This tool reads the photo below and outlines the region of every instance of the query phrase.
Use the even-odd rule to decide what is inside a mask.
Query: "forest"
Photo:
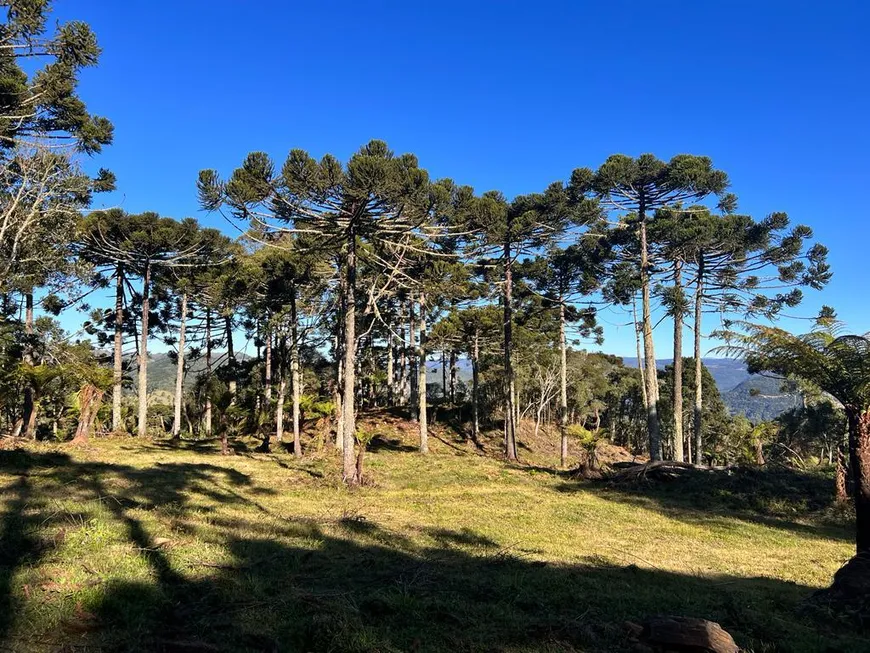
[[[826,249],[807,227],[773,206],[764,216],[742,213],[727,173],[702,154],[611,156],[601,161],[584,160],[539,191],[514,197],[428,174],[425,161],[372,139],[344,160],[275,143],[290,153],[281,161],[254,150],[227,170],[206,159],[189,186],[201,209],[200,219],[149,212],[93,207],[101,194],[124,186],[110,170],[93,167],[114,138],[111,120],[91,113],[77,90],[80,71],[97,66],[101,49],[87,23],[52,25],[45,0],[6,0],[0,34],[0,464],[8,494],[2,547],[5,637],[13,650],[55,650],[27,637],[63,625],[65,642],[78,639],[97,650],[600,650],[617,650],[633,637],[586,625],[564,632],[535,620],[603,584],[617,583],[707,595],[700,576],[673,577],[640,557],[571,571],[525,550],[505,550],[456,521],[457,530],[414,531],[412,517],[364,516],[367,496],[384,512],[401,511],[402,495],[423,484],[413,506],[451,480],[490,488],[506,504],[586,501],[591,520],[611,514],[595,502],[615,501],[611,519],[645,520],[646,505],[673,502],[664,514],[708,509],[738,520],[758,509],[752,529],[789,527],[792,538],[819,522],[853,542],[854,558],[826,564],[828,588],[813,597],[819,627],[811,633],[764,632],[762,604],[751,619],[701,603],[700,618],[714,617],[750,650],[857,650],[870,610],[870,340],[851,334],[827,306],[802,336],[776,326],[780,314],[800,312],[805,294],[822,291],[833,276]],[[30,594],[66,582],[38,575],[53,555],[33,532],[56,523],[71,550],[98,557],[114,545],[88,540],[88,519],[112,523],[133,541],[143,566],[135,585],[105,588],[110,571],[80,571],[58,609],[30,607]],[[446,604],[393,605],[397,596],[367,595],[361,607],[337,607],[331,591],[359,599],[362,585],[404,575],[423,545],[390,543],[420,536],[442,553],[430,582],[472,606],[476,595],[458,588],[474,577],[502,599],[476,608],[475,624],[492,619],[494,637],[478,624],[466,640],[449,639],[468,625]],[[761,379],[740,397],[785,396],[781,415],[732,416],[703,360],[712,350],[740,360]],[[282,591],[269,574],[303,578],[322,567],[348,580],[341,588],[309,585],[268,608],[263,634],[240,628]],[[242,519],[241,492],[256,540],[238,546],[235,562],[208,551],[222,542],[195,533]],[[637,368],[607,353],[601,312],[618,311],[635,332]],[[211,621],[235,591],[249,594],[223,641]],[[502,587],[511,573],[530,578],[532,608],[501,605],[516,590]],[[335,622],[280,625],[307,600],[322,606]],[[171,534],[155,539],[144,527],[156,516],[130,516],[166,509]],[[306,555],[280,548],[281,537],[321,539]],[[752,603],[768,590],[729,587],[734,605]],[[676,650],[654,640],[655,621],[637,632],[646,650]],[[173,561],[176,551],[209,561],[188,575]],[[228,514],[190,524],[199,499]],[[422,609],[435,615],[439,631],[410,628]],[[737,651],[711,636],[691,651]],[[650,616],[660,599],[649,595],[643,615],[628,610],[623,622]],[[387,574],[352,580],[353,568],[369,564]],[[160,630],[162,609],[175,613],[177,632]],[[673,347],[656,352],[654,332],[667,332]],[[74,503],[48,516],[50,501]],[[157,589],[142,589],[146,575],[157,578]],[[147,631],[140,645],[122,638]],[[13,617],[23,609],[34,629]],[[316,511],[339,515],[317,523]],[[203,593],[213,604],[192,607]]]

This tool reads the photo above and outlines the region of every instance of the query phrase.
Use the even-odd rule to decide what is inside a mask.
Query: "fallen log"
[[[638,643],[640,647],[660,653],[739,653],[739,649],[731,635],[717,623],[699,618],[671,616],[649,618],[644,624],[626,623],[630,639]]]

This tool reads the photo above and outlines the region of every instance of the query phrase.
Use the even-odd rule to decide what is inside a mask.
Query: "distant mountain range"
[[[801,404],[799,395],[783,391],[780,379],[749,374],[744,363],[738,360],[723,358],[702,358],[703,362],[715,380],[727,408],[733,415],[742,414],[754,422],[771,419]],[[161,353],[151,356],[148,371],[148,392],[174,392],[176,367],[167,354]],[[440,386],[442,377],[440,363],[433,360],[427,367],[430,382]],[[204,360],[200,359],[191,366],[185,380],[185,388],[191,387],[198,373],[204,369]],[[469,361],[462,359],[457,362],[459,379],[465,383],[470,382],[471,372]],[[623,357],[624,365],[637,368],[637,359],[633,357]],[[659,370],[672,363],[672,359],[661,359],[656,362]],[[215,353],[215,360],[219,359],[223,352]],[[137,379],[133,371],[134,388]],[[239,355],[239,359],[244,359],[245,355]]]
[[[784,412],[800,405],[800,396],[795,393],[785,392],[781,387],[782,383],[781,379],[759,375],[750,375],[744,362],[738,360],[725,358],[702,358],[703,364],[708,368],[720,391],[724,403],[732,415],[743,414],[751,421],[756,422],[773,419]],[[628,367],[638,367],[637,357],[624,357],[623,361]],[[656,362],[659,370],[672,363],[674,359],[661,359]]]

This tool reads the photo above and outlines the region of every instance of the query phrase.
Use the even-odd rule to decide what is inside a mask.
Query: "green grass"
[[[785,472],[686,480],[657,489],[577,481],[545,469],[553,451],[537,451],[534,467],[508,466],[440,431],[428,458],[412,452],[410,429],[381,424],[386,434],[366,457],[371,485],[349,492],[338,483],[338,456],[326,449],[298,462],[286,453],[254,454],[252,441],[237,455],[222,458],[211,443],[181,445],[129,439],[98,440],[86,447],[32,445],[0,452],[0,528],[0,640],[7,650],[186,651],[630,651],[623,623],[662,613],[718,620],[749,651],[870,651],[866,642],[827,616],[805,609],[804,600],[826,584],[853,550],[848,520],[830,507],[831,479]]]

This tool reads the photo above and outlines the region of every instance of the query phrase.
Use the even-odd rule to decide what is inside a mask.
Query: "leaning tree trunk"
[[[292,416],[294,457],[302,457],[300,434],[300,411],[301,389],[301,379],[299,355],[299,344],[298,321],[296,292],[294,287],[291,291],[291,319],[290,354],[292,397]]]
[[[355,447],[356,425],[355,416],[356,341],[356,237],[352,228],[346,246],[345,262],[345,277],[346,275],[344,333],[345,337],[344,354],[344,382],[342,407],[343,425],[343,480],[349,485],[357,485],[360,480],[356,466]]]
[[[38,410],[36,399],[36,391],[32,383],[28,383],[24,390],[24,400],[22,418],[24,430],[24,436],[29,439],[36,439],[36,421]],[[29,288],[25,294],[25,332],[27,340],[24,349],[24,361],[27,366],[32,368],[34,364],[33,351],[34,317],[33,291]]]
[[[123,364],[123,321],[124,277],[123,266],[118,264],[116,272],[114,339],[113,364],[112,425],[112,430],[116,432],[121,430],[122,422]]]
[[[426,389],[427,385],[426,362],[426,342],[425,293],[422,289],[418,294],[419,304],[419,323],[420,331],[417,355],[418,361],[418,409],[419,431],[420,438],[419,447],[420,452],[424,454],[428,453],[428,431],[427,408],[427,394]]]
[[[567,387],[567,356],[566,333],[566,321],[564,300],[563,302],[560,297],[559,324],[560,370],[560,400],[559,409],[560,445],[560,467],[565,468],[567,464],[568,450],[568,435],[567,430],[568,426]]]
[[[145,437],[147,433],[147,369],[148,357],[147,350],[149,326],[151,261],[146,261],[143,276],[142,305],[142,323],[139,352],[138,391],[138,425],[137,432],[140,437]]]
[[[181,431],[182,408],[183,402],[183,385],[184,375],[185,353],[186,322],[187,314],[187,293],[182,291],[178,349],[176,379],[174,405],[174,414],[172,432],[173,439],[179,439]]]
[[[674,283],[678,298],[677,310],[674,314],[674,349],[673,372],[673,400],[674,428],[673,445],[672,449],[674,460],[684,462],[683,408],[683,368],[682,347],[683,331],[682,280],[682,262],[678,260],[674,264]]]
[[[94,425],[104,392],[92,384],[88,384],[81,388],[78,397],[80,410],[80,414],[76,432],[72,441],[75,444],[83,444],[87,442]]]
[[[505,386],[505,455],[507,459],[513,461],[517,460],[516,426],[515,393],[515,381],[512,360],[512,329],[513,325],[512,286],[512,254],[510,234],[510,219],[508,225],[508,236],[505,240],[503,256],[504,263],[503,317]]]
[[[652,461],[662,460],[662,448],[658,410],[658,401],[659,397],[657,372],[652,329],[650,275],[649,270],[650,266],[648,250],[646,222],[643,204],[638,211],[639,219],[640,243],[641,251],[640,274],[642,301],[642,325],[644,352],[645,381],[647,389],[647,419],[650,453],[650,457]]]
[[[695,463],[699,465],[703,464],[702,421],[703,395],[703,371],[701,355],[701,330],[705,264],[702,254],[698,261],[698,273],[695,296],[694,317],[694,353],[695,375],[695,394],[693,414],[693,422]]]

